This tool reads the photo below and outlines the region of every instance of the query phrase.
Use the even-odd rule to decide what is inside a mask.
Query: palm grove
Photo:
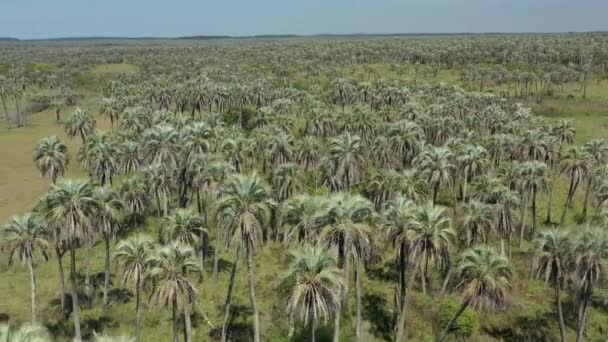
[[[57,285],[61,308],[60,319],[73,325],[67,334],[81,341],[93,333],[82,329],[80,309],[98,306],[103,312],[113,305],[111,291],[122,285],[135,295],[133,336],[139,342],[146,313],[158,307],[170,317],[172,340],[267,340],[279,337],[316,339],[319,332],[336,342],[342,339],[367,340],[364,310],[365,282],[386,262],[393,300],[386,334],[394,341],[420,337],[411,327],[412,297],[456,298],[458,305],[431,323],[436,340],[467,336],[461,318],[472,310],[500,312],[510,309],[512,284],[519,278],[537,279],[552,290],[553,316],[561,340],[585,340],[587,318],[596,289],[605,287],[605,265],[608,258],[608,236],[603,229],[608,222],[607,140],[593,140],[580,146],[573,144],[575,131],[570,121],[549,122],[521,105],[490,93],[472,92],[444,83],[377,80],[370,83],[337,76],[323,87],[294,88],[280,79],[255,78],[243,84],[222,73],[115,79],[103,86],[101,106],[76,110],[62,121],[67,135],[81,142],[78,151],[72,151],[56,136],[43,139],[34,147],[34,164],[52,183],[31,212],[15,216],[2,228],[2,243],[11,263],[16,257],[26,265],[31,278],[31,322],[37,324],[36,267],[46,260],[57,263]],[[244,273],[248,298],[245,336],[234,326],[236,278]],[[280,278],[272,284],[256,279],[260,254],[279,251]],[[261,324],[260,290],[271,286],[274,299],[283,321]],[[104,248],[103,278],[98,289],[89,263],[93,248]],[[77,163],[90,175],[87,179],[64,179],[68,166]],[[111,132],[99,131],[94,110],[111,120]],[[565,204],[557,206],[558,184],[566,184]],[[232,257],[226,272],[221,271],[221,254]],[[220,310],[219,320],[209,320],[208,311]],[[582,195],[581,213],[572,209]],[[542,213],[539,209],[541,199],[549,204]],[[203,294],[201,284],[213,290]],[[581,226],[571,230],[575,218]]]

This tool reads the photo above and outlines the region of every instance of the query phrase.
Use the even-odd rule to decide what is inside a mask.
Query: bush
[[[460,316],[453,325],[449,333],[458,338],[466,338],[475,334],[479,327],[479,323],[478,314],[469,308],[467,308]],[[443,329],[453,317],[460,307],[460,303],[448,298],[440,304],[439,316],[441,329]]]

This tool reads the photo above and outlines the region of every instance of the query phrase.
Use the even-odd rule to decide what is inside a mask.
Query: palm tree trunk
[[[200,242],[199,257],[199,266],[202,278],[204,273],[204,268],[205,258],[207,247],[207,237],[202,230],[200,234],[200,238],[201,244]]]
[[[90,241],[85,241],[85,284],[86,304],[88,308],[91,308],[92,304],[91,288],[90,271]]]
[[[191,342],[192,340],[192,326],[191,322],[190,309],[189,307],[190,303],[185,303],[184,308],[184,314],[185,334],[185,342]]]
[[[582,221],[586,223],[587,218],[587,214],[589,199],[593,181],[593,177],[589,176],[585,193],[583,210],[582,213]]]
[[[315,342],[316,341],[316,337],[315,333],[316,329],[316,319],[314,318],[312,319],[311,330],[311,342]]]
[[[173,330],[172,328],[173,334],[173,342],[179,342],[179,336],[178,338],[179,330],[178,318],[177,307],[177,299],[176,295],[173,295],[172,304],[172,318]]]
[[[212,274],[213,281],[213,287],[215,293],[218,285],[219,252],[221,244],[221,240],[220,235],[221,232],[219,223],[217,223],[216,226],[215,248],[214,251],[214,258],[213,275]],[[238,257],[239,249],[237,249],[237,258],[235,262],[238,261]]]
[[[405,292],[405,293],[401,295],[401,306],[400,304],[401,309],[400,311],[396,337],[395,342],[401,342],[405,340],[405,337],[407,333],[407,327],[406,323],[407,313],[407,292]]]
[[[140,342],[141,339],[141,335],[140,331],[141,327],[141,294],[143,291],[143,283],[138,275],[136,286],[136,325],[135,330],[136,342]]]
[[[28,265],[30,273],[31,285],[31,306],[32,324],[35,325],[37,321],[36,318],[36,281],[33,262],[32,257],[28,258]]]
[[[565,342],[566,340],[566,330],[563,313],[561,295],[561,288],[560,281],[558,280],[555,287],[556,297],[557,310],[558,316],[558,320],[560,332],[561,342]]]
[[[570,206],[571,199],[574,193],[575,176],[573,175],[572,175],[567,196],[567,198],[560,220],[560,227],[563,227],[565,223],[565,219],[567,214],[568,209]]]
[[[65,321],[66,317],[65,290],[65,283],[64,272],[62,262],[62,256],[58,240],[55,245],[55,251],[57,259],[58,267],[58,272],[60,280],[60,299],[62,316],[62,320]]]
[[[237,248],[235,260],[232,268],[228,287],[226,300],[225,305],[225,313],[222,327],[221,342],[227,342],[227,331],[228,323],[230,315],[231,303],[232,294],[234,283],[236,272],[238,262],[240,253],[240,244]]]
[[[556,180],[557,168],[555,168],[553,173],[552,176],[551,186],[549,192],[548,204],[547,209],[547,214],[546,218],[545,223],[551,223],[552,219],[552,212],[554,195],[554,191]]]
[[[341,306],[340,304],[336,311],[336,313],[334,319],[334,329],[333,342],[340,342],[340,327],[341,309],[342,306]]]
[[[585,323],[586,319],[589,296],[586,292],[583,299],[583,303],[581,304],[580,315],[578,324],[576,342],[582,342],[583,340],[585,328]]]
[[[6,104],[6,100],[4,95],[0,95],[0,100],[1,100],[5,115],[5,119],[7,123],[7,126],[10,127],[10,119],[8,111]]]
[[[73,240],[70,244],[70,259],[71,263],[70,268],[71,277],[72,295],[72,301],[74,322],[75,334],[75,340],[78,342],[82,341],[80,326],[80,316],[78,300],[78,294],[76,276],[76,267],[75,248]]]
[[[463,187],[463,195],[462,202],[465,203],[466,203],[466,197],[468,178],[468,168],[465,168],[464,172]]]
[[[522,213],[520,227],[519,248],[522,248],[525,229],[525,224],[527,213],[527,208],[529,196],[528,194],[524,194],[523,196]]]
[[[103,310],[107,309],[108,303],[108,297],[110,278],[110,243],[109,238],[105,233],[103,237],[105,248],[105,260],[104,281],[103,304]]]
[[[460,307],[456,313],[443,330],[441,334],[438,338],[437,341],[439,342],[443,342],[449,333],[450,330],[453,325],[468,306],[469,303],[468,300],[464,300],[466,301],[463,301]]]
[[[260,337],[259,316],[256,303],[255,288],[255,266],[253,262],[253,252],[252,247],[249,242],[246,242],[246,246],[248,274],[248,281],[249,285],[250,299],[252,310],[252,316],[254,332],[254,342],[260,342]]]
[[[361,311],[362,307],[361,298],[361,282],[360,278],[361,276],[360,271],[361,273],[359,262],[354,265],[355,273],[355,281],[356,303],[356,330],[355,341],[360,342],[362,338],[361,333],[361,326],[362,320]]]

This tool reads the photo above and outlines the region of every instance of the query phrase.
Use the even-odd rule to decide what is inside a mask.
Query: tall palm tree
[[[552,229],[542,232],[540,236],[535,241],[535,246],[538,251],[537,254],[538,261],[534,270],[534,276],[545,280],[545,284],[550,283],[554,287],[556,298],[558,325],[559,323],[561,342],[566,341],[566,328],[562,306],[561,290],[568,276],[573,263],[572,256],[572,242],[568,233],[561,230]]]
[[[172,170],[177,167],[177,160],[180,147],[178,143],[178,131],[171,125],[164,124],[153,127],[144,133],[143,140],[142,151],[151,164],[161,165],[165,168]]]
[[[155,246],[152,239],[142,236],[129,238],[128,240],[123,240],[116,246],[116,250],[114,254],[114,260],[123,267],[123,283],[133,282],[136,292],[136,323],[135,330],[136,342],[141,341],[141,306],[144,283],[144,280],[151,268],[155,253]]]
[[[466,308],[470,306],[477,308],[495,308],[503,306],[510,286],[510,280],[512,276],[512,268],[507,259],[499,255],[489,247],[485,246],[479,246],[464,252],[457,263],[456,270],[459,280],[459,286],[463,291],[463,297],[460,307],[453,317],[444,328],[436,341],[440,342],[444,341],[451,329],[453,325]]]
[[[519,245],[521,249],[523,241],[527,209],[528,197],[531,201],[532,211],[532,224],[531,237],[534,241],[537,227],[537,196],[538,192],[546,192],[549,186],[550,182],[547,165],[545,163],[537,161],[528,161],[519,165],[519,178],[518,182],[523,200]]]
[[[484,171],[484,169],[489,163],[486,157],[486,151],[484,147],[473,145],[465,145],[461,154],[458,155],[456,159],[459,166],[459,170],[462,174],[462,190],[463,202],[466,202],[467,194],[467,187],[469,178],[477,176]]]
[[[598,169],[601,165],[605,164],[606,160],[608,156],[608,141],[604,139],[594,139],[585,144],[583,148],[590,158],[590,172],[586,175],[587,181],[583,205],[582,217],[582,221],[587,221],[587,212],[591,190],[595,182],[595,174],[594,170]]]
[[[320,222],[324,227],[318,239],[319,243],[326,246],[336,248],[338,253],[338,267],[344,271],[345,277],[349,275],[349,262],[353,259],[356,287],[356,340],[359,341],[361,337],[361,305],[360,268],[362,261],[367,258],[373,243],[372,233],[370,225],[374,213],[373,204],[359,195],[353,195],[338,193],[331,197],[326,212],[320,215]],[[340,314],[335,316],[334,327],[334,341],[339,341]],[[348,289],[347,282],[342,297],[347,299]]]
[[[69,117],[65,123],[65,128],[68,136],[72,138],[78,135],[80,136],[83,144],[85,143],[87,136],[91,134],[95,130],[96,122],[92,114],[79,108],[77,108],[73,114]]]
[[[437,201],[437,197],[442,183],[447,183],[449,187],[452,182],[453,174],[455,167],[453,162],[454,156],[450,149],[446,147],[431,147],[422,151],[413,162],[421,169],[423,174],[426,178],[432,192],[432,202],[434,206]]]
[[[386,230],[388,240],[397,248],[397,266],[399,277],[398,292],[396,295],[396,306],[399,317],[397,328],[396,342],[401,342],[405,336],[405,323],[407,312],[407,293],[408,289],[407,280],[407,273],[409,262],[410,246],[410,242],[408,238],[408,232],[412,225],[414,214],[416,207],[415,203],[406,197],[397,197],[386,204],[383,214],[385,221],[383,225]]]
[[[496,213],[496,220],[495,227],[501,238],[501,255],[505,255],[508,254],[510,260],[511,256],[511,239],[514,229],[514,213],[520,204],[519,196],[516,192],[503,185],[497,185],[490,189],[488,198],[494,205]],[[507,240],[508,253],[505,254],[504,241]]]
[[[115,238],[121,228],[122,220],[124,215],[125,205],[118,192],[111,188],[107,187],[99,187],[94,190],[94,198],[98,207],[95,213],[96,230],[100,233],[104,242],[105,252],[104,284],[103,297],[103,308],[106,309],[108,305],[108,296],[110,281],[110,265],[111,261],[110,254],[110,239]]]
[[[146,209],[150,200],[145,180],[141,175],[134,175],[124,179],[119,190],[121,196],[124,203],[129,210],[131,214],[135,215],[136,222],[143,218]]]
[[[580,236],[574,248],[575,258],[575,285],[577,289],[578,301],[578,309],[577,342],[583,342],[588,305],[593,293],[593,289],[598,283],[600,278],[605,271],[606,263],[608,259],[608,237],[605,230],[589,229]]]
[[[127,140],[118,145],[116,149],[117,155],[118,153],[117,159],[121,169],[125,174],[132,174],[137,171],[140,167],[142,163],[142,157],[140,152],[141,146],[139,142]]]
[[[455,234],[451,226],[451,220],[445,208],[439,207],[435,207],[430,203],[416,209],[413,214],[411,228],[407,233],[407,237],[411,245],[410,250],[411,255],[421,279],[423,293],[427,293],[428,266],[429,262],[433,263],[437,268],[444,271],[448,269],[450,265],[451,250]]]
[[[47,220],[55,225],[64,227],[60,232],[65,238],[70,249],[70,270],[72,290],[72,299],[75,333],[76,340],[81,341],[82,337],[80,327],[80,317],[78,299],[78,291],[76,277],[76,248],[80,239],[85,238],[88,234],[94,214],[98,206],[93,194],[93,187],[89,182],[81,180],[64,180],[52,186],[44,200],[45,213]]]
[[[90,134],[86,142],[81,146],[77,156],[78,159],[85,169],[89,170],[89,174],[98,178],[102,186],[108,181],[112,184],[112,177],[118,173],[119,167],[119,163],[116,143],[110,135],[100,132],[97,132]]]
[[[573,142],[576,131],[571,121],[565,120],[561,120],[552,128],[551,136],[555,139],[555,143],[553,144],[549,141],[548,158],[548,164],[553,168],[552,177],[552,182],[549,194],[549,201],[547,209],[547,217],[545,221],[549,224],[552,220],[553,196],[558,172],[559,172],[563,146],[565,144],[570,144]]]
[[[320,248],[306,245],[289,253],[289,267],[284,280],[289,286],[289,298],[287,306],[287,312],[291,322],[297,316],[306,325],[310,325],[311,333],[311,341],[315,342],[315,331],[319,321],[324,322],[339,313],[341,289],[345,286],[342,271],[337,267],[335,259]],[[288,335],[292,336],[293,328]]]
[[[561,217],[560,222],[560,226],[564,226],[567,213],[575,193],[581,180],[587,177],[590,171],[590,157],[582,147],[571,147],[566,152],[562,160],[560,169],[562,174],[568,175],[570,179],[570,183],[567,195],[567,197]]]
[[[188,209],[178,209],[170,215],[165,217],[163,223],[161,236],[163,237],[164,242],[175,241],[180,243],[200,250],[203,242],[201,238],[207,235],[207,230],[203,227],[204,223],[202,218],[192,210]],[[199,262],[199,268],[202,276],[204,270],[203,265]]]
[[[196,300],[198,292],[193,283],[188,279],[187,274],[189,270],[193,269],[198,270],[198,266],[194,250],[188,246],[177,243],[174,243],[161,248],[155,256],[153,262],[154,266],[150,269],[149,273],[154,285],[152,299],[163,308],[172,307],[173,327],[173,342],[179,342],[178,331],[179,328],[178,323],[179,315],[183,314],[185,318],[186,334],[186,342],[192,342],[192,334],[190,321],[191,309]]]
[[[103,115],[107,116],[110,120],[112,129],[114,127],[114,122],[118,121],[121,111],[121,106],[120,101],[113,97],[103,98],[100,110]]]
[[[58,177],[64,175],[67,170],[69,159],[68,151],[67,147],[60,139],[55,136],[51,136],[43,139],[37,144],[34,150],[34,162],[41,173],[43,177],[48,176],[51,178],[53,183],[55,183]]]
[[[261,178],[255,175],[235,175],[224,185],[220,191],[221,196],[218,203],[218,220],[226,230],[228,245],[237,244],[237,251],[243,248],[246,252],[250,298],[254,331],[254,342],[260,342],[259,316],[256,302],[255,289],[255,272],[253,260],[253,256],[257,243],[265,225],[269,223],[270,211],[269,204],[270,188]],[[226,340],[226,329],[230,312],[230,304],[227,300],[226,311],[222,333],[222,341]],[[234,279],[231,275],[228,293],[229,299]]]
[[[32,324],[37,324],[36,313],[37,309],[36,304],[36,287],[35,264],[35,256],[37,253],[42,255],[45,260],[48,260],[47,250],[49,246],[47,238],[48,232],[45,224],[38,216],[28,213],[22,216],[16,216],[11,219],[8,224],[2,227],[2,247],[8,251],[9,255],[9,266],[15,255],[19,258],[22,263],[27,264],[30,272],[31,296],[31,310]]]

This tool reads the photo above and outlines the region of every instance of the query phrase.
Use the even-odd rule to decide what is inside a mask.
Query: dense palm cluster
[[[9,253],[22,259],[30,269],[32,284],[32,322],[36,322],[36,264],[49,254],[56,256],[63,320],[72,315],[75,339],[82,340],[79,307],[99,305],[105,310],[112,305],[108,293],[121,280],[136,293],[134,339],[140,340],[145,298],[150,298],[149,306],[171,310],[173,341],[178,341],[183,327],[185,340],[237,340],[231,329],[235,280],[241,261],[246,272],[249,298],[251,333],[245,340],[261,341],[277,335],[290,336],[305,329],[313,342],[320,325],[331,327],[336,342],[344,332],[344,319],[354,320],[354,341],[365,341],[362,297],[365,279],[383,260],[391,264],[394,299],[390,337],[403,342],[407,337],[411,293],[461,297],[460,306],[448,323],[436,329],[437,340],[443,341],[456,327],[460,315],[468,309],[508,310],[511,284],[515,277],[538,278],[555,289],[556,311],[562,342],[573,327],[580,342],[584,338],[586,317],[595,290],[606,285],[603,278],[608,257],[608,235],[602,230],[608,223],[608,167],[608,140],[593,140],[581,146],[573,145],[575,130],[569,121],[549,122],[527,108],[492,93],[472,92],[447,83],[377,79],[369,82],[340,76],[303,88],[286,82],[287,66],[265,61],[257,72],[239,64],[205,72],[172,73],[144,63],[141,72],[104,83],[100,106],[77,110],[63,121],[68,136],[81,140],[79,151],[71,151],[56,137],[45,138],[35,147],[34,160],[41,174],[54,182],[32,212],[16,217],[5,226],[3,240]],[[587,62],[573,50],[542,50],[531,37],[512,40],[497,38],[466,40],[465,48],[441,47],[441,40],[416,44],[407,48],[392,40],[367,42],[353,63],[368,64],[389,59],[441,68],[507,59],[514,63],[546,63],[573,71]],[[256,278],[256,256],[277,246],[284,246],[286,271],[279,284],[260,283]],[[285,44],[263,43],[270,51],[247,45],[239,50],[256,60],[290,49],[296,54],[294,66],[312,75],[322,72],[315,63],[301,64],[306,52],[302,43]],[[258,288],[272,286],[282,295],[273,298],[286,319],[271,328],[259,323]],[[101,302],[97,303],[89,265],[90,250],[103,241],[105,264]],[[360,43],[352,41],[336,43],[322,42],[324,54],[308,53],[328,64],[338,63]],[[222,296],[223,321],[210,322],[206,314],[211,294],[202,294],[197,281],[213,283],[214,296]],[[231,263],[227,288],[218,288],[220,252],[228,249],[235,260]],[[88,172],[89,179],[63,179],[69,160]],[[604,35],[581,37],[592,42],[584,53],[603,54]],[[98,112],[111,120],[111,133],[97,130]],[[554,204],[558,184],[567,183],[565,205]],[[63,257],[69,251],[69,291],[65,284]],[[215,46],[214,58],[234,48],[229,44]],[[581,213],[570,210],[581,195],[584,199]],[[540,197],[549,200],[545,212],[538,211]],[[564,291],[568,291],[568,314],[564,315]],[[150,52],[137,46],[137,58]],[[388,48],[382,55],[374,52],[375,46]],[[576,231],[567,228],[574,222],[582,224]],[[272,77],[261,77],[265,69],[272,70]],[[526,256],[524,266],[513,254]],[[65,295],[71,291],[71,310]]]

